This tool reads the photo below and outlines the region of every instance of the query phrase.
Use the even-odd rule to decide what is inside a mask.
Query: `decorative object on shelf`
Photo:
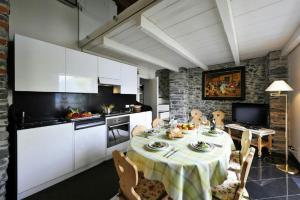
[[[298,169],[295,168],[288,165],[288,121],[288,112],[287,114],[288,108],[288,103],[287,94],[281,92],[286,92],[293,91],[293,89],[283,80],[276,80],[278,81],[274,81],[265,91],[270,92],[271,97],[285,97],[285,164],[279,164],[275,166],[280,170],[290,174],[296,174],[299,172]]]
[[[245,67],[236,67],[234,68],[224,69],[218,70],[206,71],[202,72],[202,99],[207,100],[245,100]]]
[[[114,105],[112,104],[103,104],[101,107],[104,113],[106,114],[110,114],[111,113],[113,108],[114,108]]]

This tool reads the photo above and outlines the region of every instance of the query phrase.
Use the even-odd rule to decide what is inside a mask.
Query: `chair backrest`
[[[212,114],[216,124],[216,127],[219,128],[224,129],[224,123],[225,113],[221,111],[214,111]]]
[[[140,196],[135,192],[134,188],[137,186],[138,182],[138,172],[137,168],[124,154],[120,152],[115,150],[112,154],[116,170],[118,174],[121,194],[127,199],[134,200],[141,200]]]
[[[164,123],[164,121],[163,120],[159,118],[155,118],[152,123],[152,127],[155,128],[157,128],[160,123]]]
[[[191,118],[192,116],[191,122],[195,123],[196,126],[200,124],[201,124],[201,122],[202,112],[200,110],[196,109],[192,109],[191,112]]]
[[[244,192],[247,180],[250,170],[251,166],[254,156],[255,152],[255,148],[251,147],[250,150],[249,154],[248,154],[241,171],[241,175],[240,182],[241,183],[237,191],[234,199],[237,200],[239,200],[243,194],[243,192]]]
[[[141,125],[138,125],[134,127],[131,133],[131,136],[134,137],[134,136],[143,134],[147,128],[145,126]]]
[[[247,130],[248,131],[244,131],[242,135],[241,143],[240,160],[240,164],[243,165],[243,164],[246,159],[248,154],[249,154],[252,137],[252,133],[251,132]]]

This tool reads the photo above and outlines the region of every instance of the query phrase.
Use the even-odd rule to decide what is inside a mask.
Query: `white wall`
[[[290,144],[296,149],[293,153],[300,163],[300,45],[288,56],[289,74],[289,82],[294,90],[294,91],[290,93],[289,98],[290,103],[289,114],[289,129],[290,127],[289,144]]]
[[[81,11],[79,15],[79,39],[81,40],[83,39],[89,34],[109,21],[112,20],[114,15],[117,15],[117,7],[113,0],[80,0],[78,1],[81,6]]]
[[[77,48],[78,34],[78,13],[77,9],[71,8],[61,3],[56,0],[10,0],[11,11],[10,18],[10,39],[12,40],[15,33],[16,33],[49,42],[57,44],[63,46],[73,48]]]
[[[149,67],[139,66],[138,65],[138,69],[139,77],[145,79],[154,79],[155,77],[155,75],[156,69],[153,69]]]
[[[112,0],[81,0],[79,1],[83,8],[82,12],[80,12],[80,20],[82,23],[78,24],[78,9],[67,6],[56,0],[10,0],[11,7],[10,22],[10,40],[13,40],[14,33],[16,33],[63,46],[76,49],[78,46],[78,42],[79,34],[81,38],[90,33],[95,29],[98,28],[109,20],[113,18],[113,16],[117,14],[117,8],[115,4]]]

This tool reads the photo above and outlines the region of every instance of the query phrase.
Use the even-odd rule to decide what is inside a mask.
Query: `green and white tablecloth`
[[[143,171],[144,175],[147,179],[162,181],[169,196],[176,200],[202,200],[212,199],[211,191],[211,187],[221,184],[227,177],[227,170],[231,152],[235,148],[231,138],[227,133],[214,137],[208,136],[202,133],[207,132],[207,129],[201,128],[198,133],[186,134],[183,139],[170,140],[165,137],[165,130],[161,130],[160,134],[155,136],[151,136],[147,138],[136,136],[131,139],[127,155],[136,165],[139,171]],[[147,150],[146,145],[152,141],[167,141],[171,147],[175,147],[181,149],[169,158],[163,157],[166,153],[166,151],[161,151],[155,152]],[[193,141],[199,141],[199,140],[212,143],[224,145],[221,147],[216,147],[210,152],[194,152],[188,145]]]

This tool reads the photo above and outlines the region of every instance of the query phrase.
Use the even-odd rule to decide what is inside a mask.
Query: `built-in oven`
[[[109,148],[128,141],[130,140],[130,122],[129,115],[124,115],[126,116],[118,116],[110,117],[106,118],[107,130],[107,148]]]

